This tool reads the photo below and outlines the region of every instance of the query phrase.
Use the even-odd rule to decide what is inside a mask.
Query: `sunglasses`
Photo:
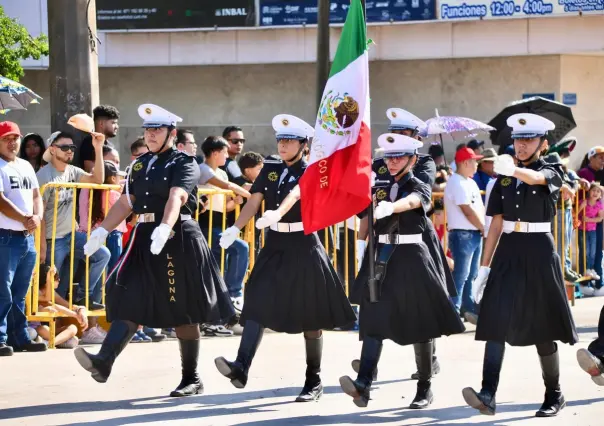
[[[66,152],[68,151],[75,152],[77,147],[75,144],[70,144],[72,145],[54,145],[55,147],[60,149],[61,151]]]
[[[244,144],[246,140],[247,139],[229,139],[230,142],[234,144],[238,144],[239,143]]]

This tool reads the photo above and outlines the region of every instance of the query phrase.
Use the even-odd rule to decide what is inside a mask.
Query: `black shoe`
[[[16,352],[42,352],[47,350],[47,344],[43,342],[31,342],[30,340],[30,342],[24,345],[20,346],[13,346],[13,351]]]
[[[433,376],[439,373],[441,368],[440,369],[440,365],[438,359],[434,358],[433,360],[432,367],[432,374]],[[419,380],[419,372],[416,372],[411,375],[411,379],[414,380]]]
[[[560,389],[559,380],[559,354],[556,344],[556,349],[554,353],[544,356],[540,356],[540,362],[542,370],[542,374],[546,390],[544,401],[541,407],[535,414],[536,417],[553,417],[558,415],[559,411],[567,405]]]
[[[431,388],[431,382],[427,381],[418,381],[416,396],[408,408],[415,409],[423,409],[428,407],[433,401],[433,394]]]
[[[462,390],[462,394],[467,404],[471,407],[478,410],[481,414],[488,415],[494,415],[496,411],[496,400],[495,395],[483,390],[479,393],[475,392],[473,388],[467,387]]]
[[[358,359],[356,359],[351,362],[351,365],[354,372],[358,374],[360,365],[360,360]],[[377,366],[373,373],[372,380],[375,381],[377,380],[378,368],[377,370]]]
[[[151,338],[152,342],[160,342],[166,339],[168,337],[160,332],[159,332],[152,328],[147,327],[143,327],[143,331],[147,336]]]
[[[579,349],[577,352],[577,360],[581,368],[591,376],[592,381],[600,386],[604,386],[604,365],[599,358],[592,354],[589,350],[585,349]]]
[[[14,351],[12,347],[7,345],[4,343],[0,343],[0,356],[12,356]]]
[[[215,359],[215,364],[219,372],[224,376],[230,379],[231,383],[234,386],[239,389],[245,388],[248,378],[247,372],[246,372],[241,364],[237,362],[231,362],[227,360],[223,357],[219,357]]]
[[[179,339],[180,352],[181,356],[182,374],[182,380],[176,389],[170,393],[170,397],[181,397],[202,394],[204,390],[203,384],[198,374],[197,369],[200,345],[199,339],[193,340],[185,340]]]
[[[89,301],[88,309],[91,311],[99,310],[103,310],[105,309],[105,305],[93,301]],[[82,306],[86,306],[86,299],[82,299],[75,302],[74,301],[74,305]]]
[[[137,330],[137,325],[128,321],[116,320],[111,323],[110,328],[97,355],[93,355],[86,352],[83,348],[79,347],[74,350],[74,354],[77,360],[84,369],[90,372],[93,379],[100,383],[105,383],[109,376],[116,358],[123,350],[130,341]]]
[[[296,399],[296,402],[305,402],[318,401],[323,394],[323,388],[320,377],[323,342],[323,337],[322,335],[318,338],[305,338],[306,358],[307,367],[305,384],[301,393]]]
[[[370,385],[362,383],[357,380],[353,380],[348,376],[342,376],[339,380],[342,390],[347,394],[352,397],[355,405],[362,408],[367,407],[368,403],[370,399]]]
[[[224,376],[230,379],[232,384],[237,388],[241,389],[246,386],[248,378],[248,372],[258,347],[260,345],[264,331],[264,327],[253,321],[248,320],[245,324],[240,343],[237,359],[233,362],[228,361],[223,357],[219,357],[215,359],[215,364],[220,373]]]

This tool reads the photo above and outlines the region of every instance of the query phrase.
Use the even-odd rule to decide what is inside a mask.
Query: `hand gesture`
[[[29,232],[32,233],[40,226],[41,222],[40,216],[36,215],[30,215],[32,216],[27,216],[27,218],[24,224],[24,225]]]
[[[92,140],[93,147],[96,149],[102,149],[103,146],[106,138],[104,134],[95,132],[91,133],[93,139]]]
[[[509,154],[504,154],[497,157],[494,161],[494,172],[499,175],[509,176],[513,176],[515,172],[516,168],[513,158]]]
[[[163,223],[156,227],[151,236],[151,245],[150,250],[152,254],[157,255],[161,252],[169,238],[172,231],[172,228],[168,225]]]
[[[88,241],[84,246],[84,253],[86,256],[90,256],[96,252],[102,246],[105,241],[108,234],[108,231],[102,227],[99,227],[92,232]]]
[[[377,205],[377,206],[375,210],[375,218],[377,219],[381,219],[388,216],[392,215],[394,212],[394,206],[392,202],[382,201]]]
[[[270,226],[274,224],[278,223],[282,216],[277,210],[267,210],[261,218],[257,220],[256,226],[259,230]]]
[[[238,238],[240,230],[235,226],[231,226],[222,233],[221,236],[219,244],[221,248],[226,249],[232,245],[234,241]]]

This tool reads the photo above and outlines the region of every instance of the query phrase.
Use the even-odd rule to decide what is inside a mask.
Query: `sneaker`
[[[229,337],[234,335],[233,331],[229,330],[222,325],[203,325],[202,328],[203,335],[209,337]]]
[[[243,333],[243,327],[238,323],[237,323],[228,327],[228,329],[232,331],[235,335],[242,335]]]
[[[169,338],[177,338],[177,336],[174,328],[164,328],[163,330],[162,328],[162,333]]]
[[[107,334],[97,326],[96,327],[92,327],[85,331],[82,336],[81,341],[82,344],[102,344]]]
[[[231,300],[235,309],[236,313],[239,315],[241,314],[243,306],[243,297],[241,296],[237,297],[231,297]]]
[[[595,293],[595,289],[593,287],[587,286],[580,286],[580,290],[583,296],[588,297],[593,297]]]
[[[139,333],[135,333],[132,337],[130,341],[130,343],[139,343],[143,342],[143,341],[142,337],[137,334]]]
[[[0,343],[0,357],[5,356],[12,356],[13,354],[13,349],[12,347],[7,345],[4,343]]]
[[[153,342],[159,342],[165,340],[167,336],[164,333],[163,335],[161,329],[155,329],[144,326],[143,331],[147,336],[151,338]]]
[[[29,336],[31,341],[35,341],[38,336],[38,335],[37,331],[33,328],[31,327],[27,327],[27,332]]]
[[[71,337],[71,338],[64,342],[56,346],[57,348],[66,349],[73,349],[77,347],[79,342],[77,338],[78,337]]]

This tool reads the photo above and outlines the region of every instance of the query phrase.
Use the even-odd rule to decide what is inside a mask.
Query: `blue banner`
[[[421,21],[436,19],[436,0],[366,0],[366,6],[367,22]],[[317,24],[317,0],[260,0],[260,26],[279,26]],[[349,5],[351,0],[332,0],[330,6],[330,23],[344,23]]]

